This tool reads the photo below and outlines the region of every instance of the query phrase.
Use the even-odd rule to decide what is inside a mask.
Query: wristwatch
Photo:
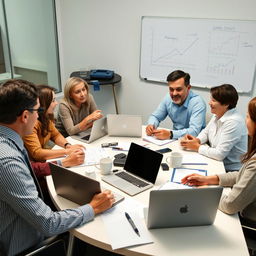
[[[65,148],[69,145],[71,145],[71,144],[67,142],[67,143],[64,144],[64,148]]]
[[[173,133],[174,132],[170,131],[170,139],[174,138],[173,137]]]

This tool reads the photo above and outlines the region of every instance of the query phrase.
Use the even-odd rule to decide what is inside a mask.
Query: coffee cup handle
[[[171,160],[171,156],[167,156],[166,159],[167,164],[169,164],[170,166]]]
[[[99,162],[98,164],[94,164],[95,167],[99,170],[101,170]]]

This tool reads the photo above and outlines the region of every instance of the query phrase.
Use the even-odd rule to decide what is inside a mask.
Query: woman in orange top
[[[80,165],[84,160],[84,147],[81,145],[71,145],[61,134],[55,127],[53,120],[54,120],[54,110],[58,103],[55,98],[54,88],[47,85],[38,85],[40,107],[44,109],[39,115],[38,120],[36,123],[32,134],[27,136],[23,137],[24,143],[27,150],[32,161],[37,161],[42,162],[46,160],[61,157],[72,155],[74,156],[72,161],[69,162],[69,166]],[[57,145],[61,147],[61,149],[51,149],[47,148],[47,144],[49,140],[53,141]],[[62,163],[64,165],[65,160],[63,160]]]

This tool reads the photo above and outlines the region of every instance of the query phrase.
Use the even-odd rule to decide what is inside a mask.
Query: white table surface
[[[165,256],[169,255],[182,256],[190,256],[194,255],[199,256],[219,255],[218,256],[227,255],[238,256],[249,255],[238,216],[225,214],[218,210],[214,224],[209,226],[187,227],[176,228],[156,229],[149,230],[155,243],[150,244],[115,250],[115,252],[125,255],[154,255]],[[69,231],[75,236],[84,241],[93,245],[107,250],[112,251],[101,216],[96,216],[94,220],[79,228]],[[99,146],[104,142],[133,142],[144,145],[147,144],[152,149],[158,149],[166,147],[170,147],[174,151],[184,152],[177,141],[173,142],[163,146],[157,146],[153,144],[145,142],[140,138],[111,137],[106,136],[89,144],[83,144],[87,147]],[[58,209],[65,209],[78,206],[78,205],[57,195],[53,185],[52,176],[46,178],[51,197]],[[209,175],[224,172],[224,167],[222,162],[207,158],[208,165],[198,166],[195,165],[185,166],[191,168],[206,169]],[[160,167],[155,186],[159,186],[170,180],[172,169],[169,171],[163,171]],[[70,168],[74,171],[84,175],[87,168],[94,169],[96,173],[96,179],[100,181],[100,172],[95,166],[89,166],[85,167],[76,167]],[[147,190],[131,198],[148,205],[150,190]],[[104,187],[123,195],[129,197],[128,195],[102,181]],[[112,157],[116,154],[122,152],[107,149],[110,157]],[[163,159],[164,163],[166,158],[171,153],[165,153]],[[72,137],[67,139],[74,145]],[[80,145],[82,143],[77,141]]]

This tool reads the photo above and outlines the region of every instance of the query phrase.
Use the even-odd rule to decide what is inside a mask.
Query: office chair
[[[256,223],[254,223],[245,219],[240,216],[241,225],[243,230],[244,235],[247,245],[249,252],[250,255],[252,256],[256,256]]]
[[[20,254],[18,255],[21,256],[50,256],[55,255],[62,256],[66,256],[65,240],[64,242],[64,240],[57,237],[52,237],[50,238],[45,240],[37,246],[31,248]]]

